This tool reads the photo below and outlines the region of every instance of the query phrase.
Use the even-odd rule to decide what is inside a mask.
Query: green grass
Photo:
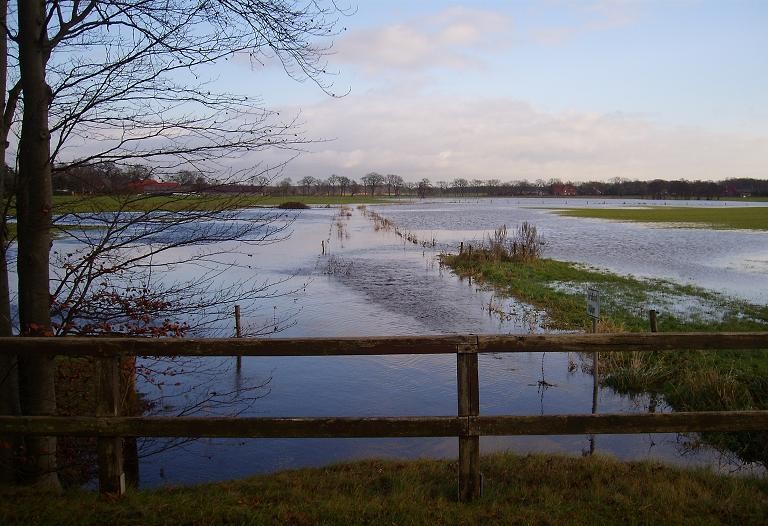
[[[461,276],[470,276],[504,294],[521,300],[548,314],[548,326],[553,329],[588,330],[592,324],[586,314],[584,290],[589,285],[601,291],[601,319],[597,330],[604,332],[648,331],[648,299],[665,300],[671,312],[659,309],[659,330],[663,332],[710,331],[768,331],[768,307],[733,299],[696,287],[679,285],[665,280],[644,280],[600,271],[572,263],[546,259],[529,262],[496,261],[477,249],[470,260],[466,251],[462,256],[448,255],[441,260]],[[601,358],[600,371],[603,382],[621,392],[631,393],[648,392],[661,394],[675,410],[701,411],[709,410],[768,409],[768,349],[751,351],[697,351],[666,353],[608,353]],[[736,452],[742,459],[768,464],[768,434],[764,433],[704,434],[710,444]],[[697,303],[705,307],[702,311],[684,315],[675,304],[680,302]],[[722,315],[714,320],[708,310]]]
[[[565,524],[742,524],[763,524],[768,512],[768,481],[742,477],[719,476],[703,470],[676,469],[649,462],[624,463],[601,456],[583,458],[542,455],[521,456],[498,454],[481,459],[485,493],[476,503],[462,504],[456,501],[456,463],[447,461],[425,461],[403,462],[365,461],[320,468],[288,471],[235,482],[131,492],[119,502],[105,502],[92,493],[75,491],[59,495],[41,496],[19,491],[0,496],[0,524],[9,525],[207,525],[408,525],[463,524],[501,525],[520,524],[554,525]]]
[[[597,287],[601,291],[602,311],[605,322],[618,329],[628,331],[648,331],[647,306],[653,299],[668,301],[671,307],[680,298],[700,301],[724,315],[721,320],[713,320],[701,313],[683,317],[661,312],[660,321],[665,331],[737,331],[768,330],[768,307],[733,299],[697,287],[682,285],[659,279],[642,279],[605,272],[574,263],[545,259],[530,262],[498,261],[486,257],[482,251],[475,250],[471,260],[465,252],[462,256],[446,255],[441,260],[461,276],[471,276],[501,292],[547,312],[549,329],[586,330],[592,325],[586,314],[584,291],[587,286]]]
[[[751,196],[749,197],[730,197],[725,199],[730,200],[737,201],[760,202],[768,202],[768,197],[762,196]]]
[[[699,228],[768,230],[768,207],[755,206],[753,207],[661,207],[618,209],[578,209],[558,210],[558,214],[569,217],[592,218],[635,222],[672,223]]]
[[[212,195],[166,196],[124,195],[88,196],[54,196],[53,204],[55,214],[76,213],[103,212],[122,210],[139,212],[157,210],[173,211],[194,210],[198,211],[269,206],[276,206],[287,201],[296,201],[311,205],[332,205],[385,202],[383,199],[360,195],[355,197],[343,196],[306,196],[268,197],[249,195],[212,194]]]

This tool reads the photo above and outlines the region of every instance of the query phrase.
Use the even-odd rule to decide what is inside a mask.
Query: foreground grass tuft
[[[708,471],[676,469],[649,462],[624,463],[601,456],[583,458],[542,455],[518,456],[509,453],[483,457],[484,495],[477,503],[463,504],[456,502],[456,462],[443,461],[400,462],[365,461],[320,468],[283,472],[235,482],[131,492],[119,502],[105,502],[92,493],[76,492],[41,497],[21,492],[0,495],[0,523],[7,525],[219,525],[226,524],[329,525],[540,524],[763,524],[768,514],[768,481],[716,475]]]

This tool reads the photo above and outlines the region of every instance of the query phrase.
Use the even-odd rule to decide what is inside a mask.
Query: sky
[[[735,177],[768,178],[768,1],[717,0],[597,0],[479,1],[458,3],[431,1],[360,0],[355,13],[339,21],[344,30],[335,39],[329,60],[333,93],[347,93],[344,97],[332,98],[312,83],[292,81],[275,63],[256,68],[244,62],[230,62],[218,75],[225,88],[262,98],[268,106],[279,109],[282,115],[298,115],[305,135],[320,140],[287,166],[284,175],[297,180],[306,175],[325,178],[334,173],[358,179],[370,171],[400,174],[406,181],[469,179],[529,180],[558,178],[564,181],[607,180],[611,178],[717,180]],[[234,160],[242,165],[258,161],[277,163],[274,153]]]

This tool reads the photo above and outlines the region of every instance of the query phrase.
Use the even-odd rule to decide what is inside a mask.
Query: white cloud
[[[641,17],[642,3],[634,0],[595,0],[587,2],[553,2],[554,8],[564,12],[568,10],[572,15],[574,20],[572,24],[539,27],[531,31],[531,36],[534,42],[545,45],[560,45],[580,35],[592,32],[610,30],[625,27],[637,21]]]
[[[459,177],[509,180],[559,177],[564,180],[606,179],[617,176],[635,179],[722,179],[730,177],[765,177],[768,164],[768,137],[714,133],[693,129],[669,129],[636,115],[577,112],[551,113],[538,110],[526,103],[505,98],[482,100],[462,100],[418,94],[404,95],[373,93],[363,97],[351,95],[341,100],[326,101],[302,110],[302,116],[309,136],[337,139],[312,146],[313,153],[302,155],[287,168],[288,172],[297,176],[309,175],[325,177],[332,173],[358,178],[369,171],[397,173],[412,181],[427,177],[434,181]]]
[[[420,70],[433,67],[447,67],[461,69],[480,66],[482,62],[473,51],[500,48],[507,44],[511,25],[508,17],[498,12],[458,7],[452,7],[433,15],[412,20],[406,23],[350,32],[338,42],[335,61],[357,65],[370,73],[388,69],[401,70]]]

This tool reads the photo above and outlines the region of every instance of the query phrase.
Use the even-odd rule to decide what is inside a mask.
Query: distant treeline
[[[86,194],[203,192],[208,193],[252,193],[284,197],[299,195],[353,196],[358,195],[440,197],[499,196],[578,196],[639,197],[673,199],[709,199],[725,197],[768,197],[768,180],[746,178],[730,179],[715,182],[698,180],[631,180],[617,177],[608,181],[566,182],[557,179],[529,181],[525,180],[506,181],[456,178],[450,181],[425,179],[415,182],[407,182],[400,175],[372,172],[361,176],[359,180],[333,174],[326,178],[306,176],[294,181],[290,177],[272,178],[261,175],[245,181],[220,180],[207,173],[199,173],[192,170],[180,170],[174,173],[158,175],[149,167],[140,165],[121,166],[111,163],[103,163],[96,165],[77,165],[73,167],[58,167],[54,171],[54,189],[59,193]],[[12,179],[12,172],[7,171],[8,176]]]

